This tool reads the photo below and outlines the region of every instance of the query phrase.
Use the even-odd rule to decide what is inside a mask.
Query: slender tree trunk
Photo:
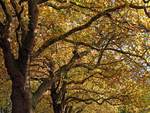
[[[61,91],[57,91],[57,86],[56,88],[55,83],[53,83],[51,87],[51,96],[53,104],[53,109],[54,113],[65,113],[65,99],[66,87],[66,83],[62,83],[64,84],[60,87],[63,87],[59,90]]]
[[[53,109],[54,113],[62,113],[62,109],[61,104],[62,103],[58,102],[58,98],[59,98],[55,88],[52,88],[51,91],[51,96],[53,104]]]

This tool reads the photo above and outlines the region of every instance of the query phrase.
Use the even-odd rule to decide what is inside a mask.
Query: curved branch
[[[147,8],[144,8],[144,11],[147,17],[150,18],[150,12],[147,11]]]
[[[37,57],[38,56],[47,48],[51,45],[59,41],[64,39],[73,34],[77,32],[85,29],[89,27],[90,25],[101,17],[106,15],[111,12],[115,12],[116,11],[122,9],[126,7],[126,4],[124,4],[119,6],[118,6],[104,10],[105,11],[100,12],[96,15],[92,17],[89,21],[84,24],[80,26],[78,26],[61,35],[57,37],[54,37],[48,40],[36,51],[32,57],[33,58]],[[131,8],[138,9],[142,9],[146,7],[144,6],[138,6],[131,4],[129,4],[129,7]]]
[[[54,37],[48,40],[36,51],[32,57],[33,58],[37,57],[38,56],[47,48],[51,45],[59,41],[64,39],[69,36],[79,31],[83,30],[87,28],[94,22],[101,17],[105,15],[109,12],[113,12],[119,9],[121,9],[125,7],[125,5],[120,5],[122,6],[116,6],[118,7],[111,8],[99,13],[91,18],[88,22],[80,26],[76,27],[61,35],[57,37]]]

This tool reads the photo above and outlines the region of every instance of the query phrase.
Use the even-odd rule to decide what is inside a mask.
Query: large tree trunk
[[[11,96],[12,104],[12,113],[33,113],[32,110],[31,98],[30,93],[28,90],[28,88],[26,88],[26,84],[25,81],[26,81],[25,77],[21,75],[17,75],[17,78],[15,75],[15,77],[12,81],[12,92]]]
[[[18,58],[16,59],[14,54],[9,40],[8,39],[10,38],[9,33],[10,30],[9,29],[11,25],[12,19],[12,18],[11,14],[8,13],[12,12],[8,10],[7,4],[4,0],[0,0],[0,5],[6,17],[5,18],[4,23],[0,23],[0,47],[3,51],[4,58],[5,62],[5,66],[10,77],[12,82],[12,92],[11,96],[12,106],[12,113],[33,113],[32,110],[32,101],[29,89],[29,87],[26,87],[26,81],[28,67],[28,63],[32,49],[34,41],[35,35],[34,37],[34,32],[36,27],[38,16],[38,12],[37,1],[35,0],[28,0],[28,17],[29,19],[28,26],[27,30],[23,29],[21,35],[20,43],[18,40],[17,42],[19,46],[17,49],[18,53]],[[23,18],[19,17],[22,15],[19,13],[23,11],[15,11],[18,9],[14,0],[10,0],[11,4],[15,10],[14,11],[16,14],[18,19],[19,25],[23,25],[22,21],[20,20]],[[21,29],[23,28],[18,26],[20,30]]]

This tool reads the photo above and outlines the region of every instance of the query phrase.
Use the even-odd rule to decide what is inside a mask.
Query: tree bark
[[[14,79],[12,79],[12,92],[11,96],[12,106],[12,113],[33,113],[32,110],[32,105],[30,99],[31,101],[31,98],[30,93],[26,87],[26,82],[25,84],[26,78],[24,76],[20,75],[16,75]]]
[[[61,102],[59,102],[58,98],[59,100],[59,95],[56,90],[55,84],[53,84],[51,88],[51,96],[53,104],[53,109],[54,113],[62,113],[62,111]]]
[[[11,12],[4,1],[0,0],[0,4],[6,17],[4,23],[2,23],[0,21],[0,47],[3,51],[4,58],[5,62],[5,66],[10,77],[12,82],[12,92],[11,96],[12,106],[12,113],[33,113],[32,110],[32,97],[30,91],[30,89],[26,83],[27,82],[26,77],[28,76],[27,72],[28,68],[28,61],[29,61],[33,45],[35,36],[34,37],[34,32],[36,27],[38,16],[38,9],[36,0],[28,0],[28,15],[29,19],[28,26],[28,30],[26,31],[22,30],[22,34],[25,34],[25,36],[22,36],[21,39],[21,46],[19,46],[18,51],[18,56],[17,60],[14,56],[13,51],[12,51],[10,42],[8,39],[10,38],[9,34],[9,30],[11,22],[12,22],[12,18],[11,14],[8,13]],[[13,0],[9,1],[13,4]],[[20,42],[16,42],[19,44],[20,44]],[[18,22],[20,22],[19,19]]]
[[[65,110],[65,101],[66,87],[66,83],[65,81],[62,85],[60,90],[58,91],[57,92],[58,89],[57,88],[59,87],[55,86],[55,83],[52,84],[51,89],[51,97],[53,104],[53,109],[54,113],[66,113]]]

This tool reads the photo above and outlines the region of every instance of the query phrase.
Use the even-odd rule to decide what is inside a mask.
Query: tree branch
[[[109,12],[112,12],[125,7],[125,5],[122,5],[120,6],[108,9],[104,11],[99,13],[93,17],[86,23],[80,26],[76,27],[61,35],[57,37],[54,37],[48,40],[36,51],[32,57],[33,58],[34,58],[40,55],[46,48],[55,43],[59,41],[64,39],[69,36],[72,35],[72,34],[87,28],[95,21],[101,17],[105,15]]]
[[[58,5],[57,5],[54,3],[47,2],[49,3],[47,3],[48,5],[49,6],[57,10],[63,9],[67,9],[71,7],[73,5],[66,3],[62,3]]]
[[[11,78],[15,77],[14,76],[10,76],[13,75],[16,70],[17,73],[16,68],[14,56],[11,49],[10,42],[8,41],[9,35],[9,30],[11,19],[11,15],[9,13],[8,9],[6,7],[5,3],[1,0],[0,1],[0,5],[1,5],[5,15],[6,15],[6,19],[4,23],[5,24],[0,23],[0,47],[2,48],[4,57],[5,65],[5,66],[7,69],[7,71]]]
[[[72,67],[76,60],[82,57],[88,53],[84,51],[84,52],[74,54],[72,58],[70,60],[66,65],[64,65],[55,72],[51,72],[48,74],[54,74],[52,75],[48,75],[54,77],[50,79],[49,77],[47,80],[43,80],[43,82],[42,83],[34,93],[33,96],[33,106],[35,107],[38,101],[39,101],[43,94],[45,92],[49,89],[50,89],[52,84],[55,82],[56,82],[57,78],[57,77],[61,75],[61,73],[65,73],[67,71]]]
[[[11,20],[12,20],[11,15],[10,15],[8,10],[4,2],[5,1],[0,0],[0,5],[1,5],[5,15],[6,15],[6,20],[7,24],[10,24]]]
[[[37,104],[40,100],[44,92],[46,92],[49,88],[50,90],[50,87],[53,81],[48,79],[47,79],[43,80],[43,81],[38,88],[33,94],[32,103],[33,108],[35,108]]]
[[[34,33],[37,23],[38,19],[37,21],[38,17],[38,11],[37,4],[36,0],[29,0],[28,3],[28,19],[29,17],[28,29],[27,33],[24,39],[23,38],[21,42],[22,44],[22,45],[20,49],[19,50],[19,56],[18,60],[20,64],[21,69],[24,69],[22,70],[21,70],[24,75],[27,67],[27,63],[29,59],[32,48],[34,41],[34,37],[35,39]]]
[[[108,101],[111,100],[116,100],[116,99],[120,101],[121,100],[117,97],[111,96],[107,98],[104,98],[100,97],[102,98],[98,98],[96,99],[91,97],[89,98],[84,99],[79,97],[70,96],[65,100],[68,102],[75,101],[80,102],[84,102],[86,104],[92,104],[94,102],[99,105],[101,105],[105,102],[106,102],[112,105],[112,103]]]
[[[47,48],[51,45],[59,41],[64,39],[73,34],[77,32],[85,29],[89,27],[90,25],[101,17],[107,15],[108,13],[116,11],[122,9],[126,7],[126,4],[124,4],[119,6],[118,6],[104,10],[105,11],[100,12],[96,15],[92,17],[89,21],[82,25],[74,28],[63,34],[57,37],[54,37],[48,40],[36,51],[32,57],[33,58],[37,57],[38,56]],[[131,8],[138,9],[142,9],[146,7],[144,6],[138,6],[131,4],[129,4],[129,7]]]
[[[119,53],[126,54],[130,55],[130,56],[142,58],[142,54],[141,56],[127,51],[119,50],[121,49],[110,48],[106,47],[109,46],[107,45],[104,49],[103,47],[102,49],[95,46],[93,46],[87,43],[83,42],[76,41],[65,39],[64,40],[64,41],[77,45],[82,45],[86,47],[88,47],[95,50],[99,51],[103,50],[107,50],[114,51]],[[108,41],[108,44],[110,43],[109,42],[111,39]]]
[[[82,80],[78,81],[75,81],[73,80],[67,83],[68,85],[71,84],[82,84],[95,75],[93,74],[87,77]]]

